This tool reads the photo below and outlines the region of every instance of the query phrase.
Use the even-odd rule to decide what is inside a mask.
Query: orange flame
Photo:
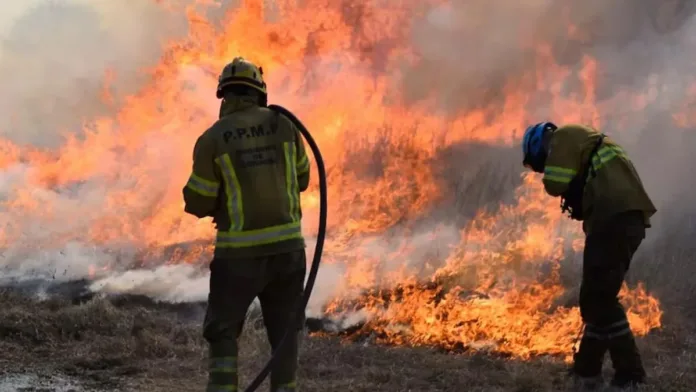
[[[67,134],[65,144],[55,151],[22,148],[0,139],[0,169],[7,170],[26,164],[33,169],[24,173],[2,205],[14,222],[0,228],[3,247],[18,249],[59,249],[72,240],[116,249],[124,247],[137,249],[137,263],[197,263],[209,258],[214,230],[209,221],[198,221],[182,212],[181,189],[190,171],[190,155],[195,138],[216,119],[218,103],[214,96],[217,72],[234,56],[241,55],[264,66],[273,102],[284,102],[303,119],[321,147],[329,169],[330,217],[325,262],[346,265],[347,271],[336,298],[326,308],[326,313],[339,317],[343,311],[340,305],[348,296],[370,288],[419,280],[410,267],[391,268],[385,276],[377,267],[386,260],[410,260],[419,249],[410,242],[412,232],[433,213],[451,208],[448,191],[438,176],[437,157],[448,145],[477,142],[509,147],[518,141],[520,128],[528,121],[531,96],[518,86],[533,79],[537,91],[552,97],[546,103],[559,122],[580,121],[601,126],[596,92],[597,60],[585,55],[580,71],[556,64],[548,47],[536,45],[537,61],[544,74],[510,75],[502,103],[450,116],[439,114],[430,98],[412,104],[397,92],[403,66],[420,61],[408,38],[412,21],[434,2],[407,0],[388,7],[354,1],[334,2],[327,0],[278,0],[270,10],[259,0],[242,0],[240,6],[227,14],[220,29],[209,23],[197,7],[186,8],[191,30],[187,41],[170,43],[160,63],[149,71],[152,81],[125,101],[114,118],[96,118],[86,124],[82,139]],[[559,279],[559,263],[569,251],[580,251],[582,234],[558,212],[557,203],[545,195],[536,176],[525,175],[514,205],[502,205],[494,214],[483,209],[461,229],[461,241],[437,255],[422,256],[435,288],[414,285],[386,304],[379,296],[365,296],[360,307],[371,316],[366,328],[382,331],[384,341],[395,344],[462,344],[527,358],[535,354],[567,354],[580,327],[578,309],[556,304],[565,289]],[[634,331],[641,336],[660,326],[661,313],[658,301],[641,288],[622,290]],[[316,231],[317,181],[302,198],[307,234]],[[582,94],[563,96],[562,84],[571,77],[583,84]],[[391,236],[398,245],[388,251],[374,251],[374,240]],[[68,194],[75,188],[86,198],[58,200],[54,195]],[[440,238],[434,228],[430,240]],[[72,226],[65,217],[81,222]],[[172,256],[163,250],[176,247]],[[106,73],[107,85],[114,75]],[[114,102],[106,92],[103,99]]]

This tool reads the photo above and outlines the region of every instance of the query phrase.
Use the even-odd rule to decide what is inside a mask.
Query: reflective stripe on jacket
[[[657,211],[646,192],[633,164],[623,149],[607,136],[604,141],[593,158],[592,163],[596,175],[592,176],[592,170],[588,175],[583,201],[583,229],[587,233],[616,215],[628,211],[635,210],[644,212],[646,228],[650,226],[650,217]],[[566,191],[571,180],[580,170],[582,166],[589,163],[589,154],[600,136],[596,130],[582,125],[570,124],[557,129],[551,137],[543,180],[546,191],[553,196],[560,196]]]
[[[290,120],[254,103],[251,98],[242,97],[223,102],[221,119],[199,137],[194,148],[193,170],[183,191],[186,211],[199,217],[213,216],[218,229],[215,253],[217,258],[245,258],[289,252],[304,248],[301,220],[300,192],[306,190],[309,183],[310,163],[298,130]]]

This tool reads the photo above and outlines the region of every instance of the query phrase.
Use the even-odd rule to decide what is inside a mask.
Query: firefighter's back
[[[593,228],[603,224],[612,218],[623,213],[631,211],[638,211],[643,212],[646,227],[650,227],[650,217],[655,213],[656,209],[647,193],[633,164],[623,148],[607,136],[593,158],[592,167],[595,171],[588,176],[583,203],[584,227],[586,232],[590,232]],[[594,129],[582,125],[572,124],[560,128],[556,131],[565,142],[582,144],[580,162],[587,162],[591,151],[601,134]]]
[[[298,156],[305,153],[299,141],[297,130],[289,119],[264,107],[253,105],[240,110],[234,111],[222,117],[207,131],[218,147],[216,162],[224,181],[215,220],[217,225],[216,257],[229,258],[241,258],[262,256],[289,252],[305,248],[301,230],[301,214],[297,166]]]

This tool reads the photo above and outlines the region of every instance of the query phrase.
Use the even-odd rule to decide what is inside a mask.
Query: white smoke
[[[153,270],[133,270],[124,272],[120,274],[108,274],[90,285],[91,290],[108,294],[117,294],[126,293],[145,296],[163,301],[176,303],[185,302],[198,302],[206,300],[208,293],[208,286],[209,274],[201,272],[200,268],[186,264],[182,265],[176,265],[160,266]]]
[[[84,122],[101,115],[113,115],[122,103],[122,99],[151,80],[142,69],[158,64],[165,41],[184,38],[188,27],[184,14],[167,11],[150,0],[130,0],[127,8],[117,2],[102,0],[31,0],[20,2],[3,2],[0,6],[0,100],[0,139],[5,138],[21,147],[26,145],[55,148],[63,143],[65,134],[81,135]],[[62,188],[30,187],[36,168],[28,163],[18,163],[0,171],[0,201],[6,201],[15,187],[22,185],[35,205],[37,216],[25,215],[20,207],[1,211],[0,230],[19,231],[19,244],[0,244],[0,263],[5,271],[2,278],[11,277],[31,279],[35,277],[63,280],[71,280],[86,277],[103,267],[135,254],[126,241],[113,249],[99,249],[91,245],[68,241],[60,249],[40,247],[44,240],[60,238],[64,234],[89,229],[90,225],[104,210],[107,191],[104,179],[94,178]],[[173,150],[167,141],[157,140],[148,150],[154,170],[158,170],[164,180],[171,167],[162,167]],[[118,156],[105,150],[97,163],[104,172],[123,170]],[[126,178],[122,181],[124,189],[130,187],[132,180]],[[104,99],[106,93],[112,101]]]
[[[0,96],[0,137],[5,137],[17,143],[44,146],[54,146],[62,141],[61,133],[81,131],[83,121],[98,115],[112,112],[119,103],[119,99],[130,93],[149,79],[142,73],[143,67],[155,65],[159,59],[165,40],[183,37],[186,32],[186,24],[183,15],[167,12],[154,2],[146,0],[129,1],[128,8],[117,2],[102,0],[34,0],[19,2],[4,2],[0,7],[0,82],[3,86]],[[105,88],[115,97],[114,107],[109,107],[101,98]],[[109,73],[115,78],[108,87],[103,84]]]
[[[378,289],[384,287],[390,287],[406,278],[414,278],[426,279],[444,264],[452,248],[458,244],[461,238],[459,230],[451,224],[436,228],[429,223],[416,228],[407,234],[397,230],[391,235],[378,235],[364,238],[359,247],[351,249],[351,256],[363,262],[365,281],[349,280],[348,265],[339,261],[335,255],[325,254],[307,309],[308,316],[317,316],[322,314],[322,308],[330,300],[337,297],[346,298],[359,295],[366,289]],[[309,240],[307,244],[308,261],[313,260],[315,241]]]
[[[374,269],[368,268],[375,282],[387,285],[397,283],[400,277],[411,276],[426,278],[434,272],[434,268],[441,266],[450,248],[458,243],[460,239],[459,231],[452,225],[435,230],[425,225],[421,230],[401,238],[395,236],[391,238],[379,236],[366,239],[366,245],[353,250],[368,259]],[[209,272],[205,269],[187,264],[162,266],[152,269],[136,269],[119,272],[102,270],[93,275],[95,279],[89,288],[94,291],[109,294],[120,294],[124,293],[147,296],[157,300],[169,302],[198,302],[207,299]],[[361,283],[347,280],[347,266],[334,259],[329,254],[324,257],[307,309],[307,316],[318,316],[322,314],[323,307],[327,301],[338,296],[358,295],[364,288],[375,288],[369,284],[372,280]],[[316,240],[311,233],[306,233],[306,249],[308,269],[313,259]],[[77,260],[74,253],[63,255],[68,266],[70,260]],[[16,281],[26,277],[26,271],[23,267],[21,272],[13,277]],[[408,246],[407,257],[399,257],[399,253],[405,255],[403,246]],[[91,255],[86,260],[92,261],[100,255]],[[424,265],[426,260],[433,262],[430,268]],[[72,275],[67,280],[84,277]]]

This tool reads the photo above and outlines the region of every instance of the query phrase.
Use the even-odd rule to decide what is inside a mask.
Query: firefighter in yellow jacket
[[[239,57],[224,68],[219,78],[217,97],[222,99],[219,119],[197,139],[193,152],[193,168],[183,192],[185,211],[200,218],[212,217],[217,229],[214,257],[210,265],[210,291],[204,325],[204,336],[209,344],[209,371],[208,392],[236,391],[238,387],[237,364],[238,347],[237,343],[249,305],[258,296],[271,347],[277,347],[289,322],[303,318],[304,314],[295,314],[302,293],[306,270],[305,245],[301,229],[300,193],[308,189],[310,166],[298,129],[289,119],[267,108],[267,92],[261,68]],[[284,346],[271,373],[271,392],[295,392],[299,338],[296,333]]]
[[[622,148],[606,136],[587,126],[573,124],[559,127],[551,123],[540,123],[527,128],[523,140],[524,165],[536,172],[543,173],[543,183],[547,194],[561,198],[563,211],[569,212],[572,218],[583,222],[583,227],[586,237],[583,259],[583,274],[580,293],[580,310],[585,327],[578,351],[575,356],[572,370],[578,381],[588,387],[601,383],[601,370],[605,352],[609,352],[615,372],[612,385],[621,389],[645,382],[646,374],[624,310],[618,300],[618,295],[633,256],[645,236],[646,228],[650,228],[650,217],[657,211],[646,192],[633,164]]]

